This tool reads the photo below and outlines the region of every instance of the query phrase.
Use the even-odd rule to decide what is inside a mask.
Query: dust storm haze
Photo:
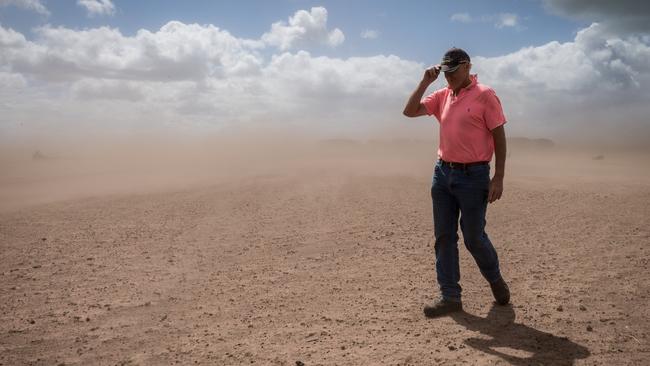
[[[262,127],[226,130],[204,136],[191,135],[135,134],[128,137],[46,138],[20,143],[5,143],[0,148],[0,210],[8,210],[36,204],[109,195],[135,193],[143,194],[170,190],[179,191],[220,184],[229,181],[246,181],[261,176],[340,175],[369,174],[375,175],[408,174],[425,178],[430,175],[436,158],[437,140],[437,123],[431,116],[402,121],[401,131],[383,129],[369,130],[366,138],[330,135],[315,131]],[[549,139],[532,139],[509,136],[507,177],[526,176],[532,178],[564,177],[568,179],[647,179],[650,171],[638,167],[648,166],[650,151],[637,146],[627,147],[616,144],[559,143]]]

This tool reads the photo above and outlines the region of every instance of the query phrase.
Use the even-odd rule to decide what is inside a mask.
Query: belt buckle
[[[464,171],[468,170],[467,169],[467,163],[456,163],[450,162],[450,167],[453,169],[460,169]]]

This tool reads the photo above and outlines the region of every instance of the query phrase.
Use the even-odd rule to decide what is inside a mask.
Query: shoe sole
[[[435,310],[433,309],[429,309],[425,308],[423,312],[424,312],[425,317],[430,318],[436,318],[445,316],[451,314],[451,313],[462,312],[463,310],[462,306],[459,306],[461,307],[448,309],[444,311]]]

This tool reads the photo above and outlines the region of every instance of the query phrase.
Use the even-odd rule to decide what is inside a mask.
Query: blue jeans
[[[458,227],[459,217],[465,245],[475,260],[484,278],[490,283],[494,283],[501,278],[497,253],[485,231],[487,202],[490,178],[490,166],[486,164],[473,166],[463,169],[454,169],[438,161],[435,167],[432,183],[431,194],[433,206],[433,216],[435,235],[435,246],[437,279],[443,298],[459,302],[461,298],[460,274],[458,248]]]

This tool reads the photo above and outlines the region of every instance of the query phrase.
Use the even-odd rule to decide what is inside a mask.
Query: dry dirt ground
[[[650,361],[650,277],[647,272],[650,252],[650,170],[647,158],[611,154],[595,160],[592,153],[515,152],[509,159],[504,197],[488,209],[488,231],[499,252],[503,273],[512,290],[512,306],[494,306],[491,293],[461,241],[461,271],[465,312],[448,318],[425,319],[421,306],[437,297],[429,191],[434,149],[417,143],[377,144],[372,148],[343,141],[330,141],[317,155],[312,149],[290,159],[279,149],[275,160],[260,154],[224,166],[236,152],[221,160],[204,155],[191,163],[163,165],[164,170],[142,171],[151,164],[96,162],[103,170],[75,170],[69,167],[84,165],[77,160],[23,161],[20,166],[6,162],[0,180],[0,365],[439,365],[647,365]],[[233,172],[234,167],[244,164],[256,167]],[[191,174],[186,165],[197,167]]]

